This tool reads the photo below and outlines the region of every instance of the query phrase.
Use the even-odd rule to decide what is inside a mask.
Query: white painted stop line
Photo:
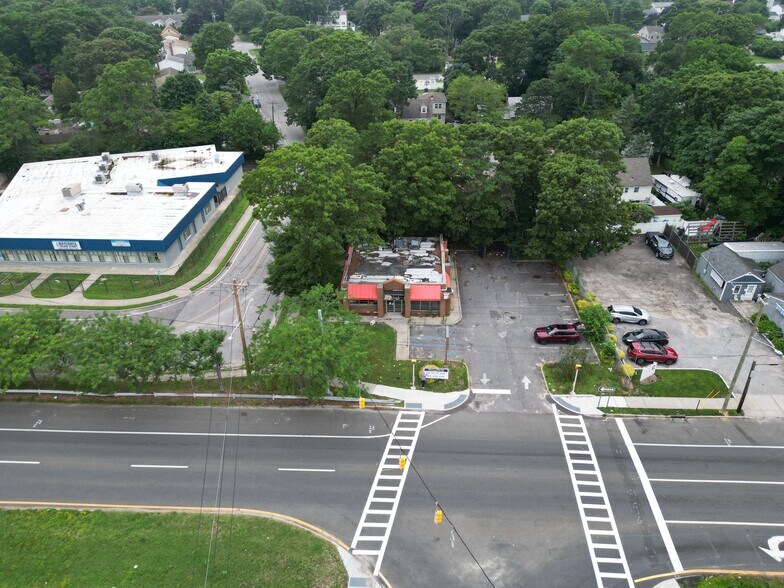
[[[506,389],[481,389],[473,388],[472,391],[476,394],[487,394],[506,395],[510,395],[512,390]]]

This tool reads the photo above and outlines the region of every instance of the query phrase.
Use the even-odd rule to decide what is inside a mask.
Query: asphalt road
[[[351,543],[396,413],[339,409],[190,408],[4,403],[0,412],[0,500],[184,506],[233,506],[274,511],[306,520]],[[596,584],[589,548],[554,415],[464,411],[444,417],[428,415],[422,428],[381,567],[394,586],[489,586],[485,572],[495,586],[588,586]],[[643,586],[654,586],[653,576],[683,569],[703,568],[783,571],[784,565],[760,549],[784,532],[782,422],[722,419],[692,421],[657,419],[587,421],[586,427],[603,481],[601,491],[610,503],[630,573]],[[447,517],[442,525],[432,523],[436,500]],[[605,585],[625,586],[623,579]]]

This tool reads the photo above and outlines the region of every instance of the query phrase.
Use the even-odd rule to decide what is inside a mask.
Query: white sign
[[[80,241],[52,241],[53,249],[58,250],[81,250]]]
[[[423,368],[423,374],[426,379],[430,379],[449,380],[449,368]]]
[[[643,381],[655,375],[657,364],[656,362],[650,364],[643,367],[640,377],[640,381]]]
[[[781,545],[784,540],[784,536],[774,536],[768,539],[768,548],[759,547],[762,551],[769,555],[778,562],[780,563],[784,561],[784,553],[781,549]]]
[[[114,247],[130,247],[131,245],[129,241],[123,240],[112,240],[110,244]]]

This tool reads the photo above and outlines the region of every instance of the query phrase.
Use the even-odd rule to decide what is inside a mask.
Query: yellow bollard
[[[364,397],[359,397],[359,407],[360,409],[364,409],[366,405],[366,401]]]

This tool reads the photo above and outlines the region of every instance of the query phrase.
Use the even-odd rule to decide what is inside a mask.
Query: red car
[[[536,342],[541,344],[558,343],[562,343],[577,344],[581,339],[581,331],[585,329],[581,322],[565,324],[555,324],[544,327],[535,328],[534,337]]]
[[[637,342],[628,346],[627,353],[629,360],[633,361],[639,365],[655,362],[670,365],[675,364],[679,356],[674,349],[670,347],[651,342]]]

